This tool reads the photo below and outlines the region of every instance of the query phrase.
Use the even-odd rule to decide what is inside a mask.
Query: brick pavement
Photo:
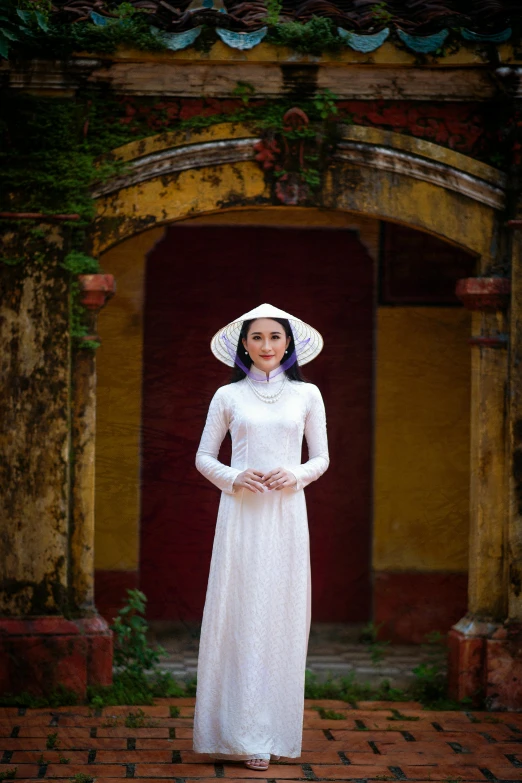
[[[237,783],[255,778],[272,783],[290,780],[315,781],[364,780],[446,781],[522,781],[522,713],[450,712],[426,711],[417,703],[361,702],[354,708],[339,700],[307,700],[304,718],[303,752],[299,759],[287,759],[270,765],[268,772],[257,772],[246,769],[241,763],[218,763],[191,751],[194,698],[157,699],[153,707],[110,707],[95,711],[87,707],[64,707],[53,709],[0,708],[0,775],[16,768],[16,781],[71,778],[82,772],[101,783],[117,778],[138,778],[145,783],[167,778],[182,783],[186,780],[228,778]],[[342,714],[342,719],[322,718],[313,705]],[[179,708],[179,717],[171,717],[170,705]],[[126,726],[134,714],[138,728]]]

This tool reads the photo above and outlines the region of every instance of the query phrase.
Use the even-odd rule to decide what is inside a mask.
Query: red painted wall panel
[[[266,300],[311,322],[326,338],[323,354],[302,369],[307,378],[320,386],[327,409],[331,463],[326,475],[306,489],[312,552],[312,609],[315,622],[351,622],[368,620],[371,606],[370,572],[373,324],[373,263],[353,232],[337,229],[300,229],[256,227],[172,226],[149,256],[146,279],[146,306],[144,348],[140,586],[148,598],[148,619],[199,620],[202,616],[219,494],[198,472],[193,464],[209,402],[216,388],[229,380],[230,370],[215,359],[209,351],[209,341],[220,326]],[[219,458],[229,459],[230,443],[226,438]]]
[[[447,633],[450,628],[467,613],[467,599],[468,577],[466,573],[446,572],[376,572],[374,576],[374,621],[376,626],[381,626],[379,632],[380,638],[399,644],[420,644],[426,642],[426,636],[432,632]]]

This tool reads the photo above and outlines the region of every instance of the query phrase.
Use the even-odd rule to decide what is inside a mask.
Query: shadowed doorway
[[[369,620],[371,607],[370,579],[373,325],[374,313],[374,264],[354,232],[346,229],[173,225],[148,255],[146,278],[142,431],[142,493],[140,559],[140,587],[148,597],[148,620],[201,621],[220,492],[199,474],[193,462],[210,400],[217,387],[228,382],[231,370],[216,360],[209,350],[210,339],[220,326],[265,301],[311,322],[324,335],[325,348],[318,358],[302,369],[306,378],[320,387],[326,404],[331,464],[325,475],[306,489],[312,560],[312,617],[315,622],[352,623]],[[230,440],[226,437],[219,456],[226,463],[230,456]]]

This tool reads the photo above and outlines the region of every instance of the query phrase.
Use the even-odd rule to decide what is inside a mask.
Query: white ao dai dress
[[[276,393],[285,382],[281,397],[271,405],[259,400],[246,379],[220,387],[212,398],[196,458],[197,469],[221,491],[200,639],[193,750],[227,760],[301,756],[306,658],[310,627],[311,583],[308,521],[304,487],[324,474],[329,464],[325,409],[320,389],[312,383],[292,381],[274,369],[267,383],[257,384],[263,394]],[[280,466],[294,473],[298,483],[291,488],[254,493],[247,489],[232,487],[236,476],[248,467],[266,472]],[[216,458],[228,429],[232,437],[231,466],[224,465]],[[309,460],[301,465],[302,434],[307,438]],[[251,371],[260,379],[266,380],[266,373],[252,366]]]

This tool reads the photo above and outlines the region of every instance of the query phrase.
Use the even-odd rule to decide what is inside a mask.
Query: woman
[[[306,657],[310,624],[310,602],[311,596],[309,538],[304,487],[324,474],[329,464],[324,403],[318,387],[303,380],[298,366],[314,359],[323,347],[322,335],[299,319],[266,303],[219,330],[210,342],[213,354],[235,370],[230,384],[219,387],[211,401],[195,464],[200,472],[222,491],[221,495],[201,631],[193,749],[220,759],[243,760],[250,769],[266,771],[271,756],[297,757],[301,755]],[[216,459],[228,429],[232,438],[231,467]],[[303,433],[308,443],[309,461],[300,465]]]

